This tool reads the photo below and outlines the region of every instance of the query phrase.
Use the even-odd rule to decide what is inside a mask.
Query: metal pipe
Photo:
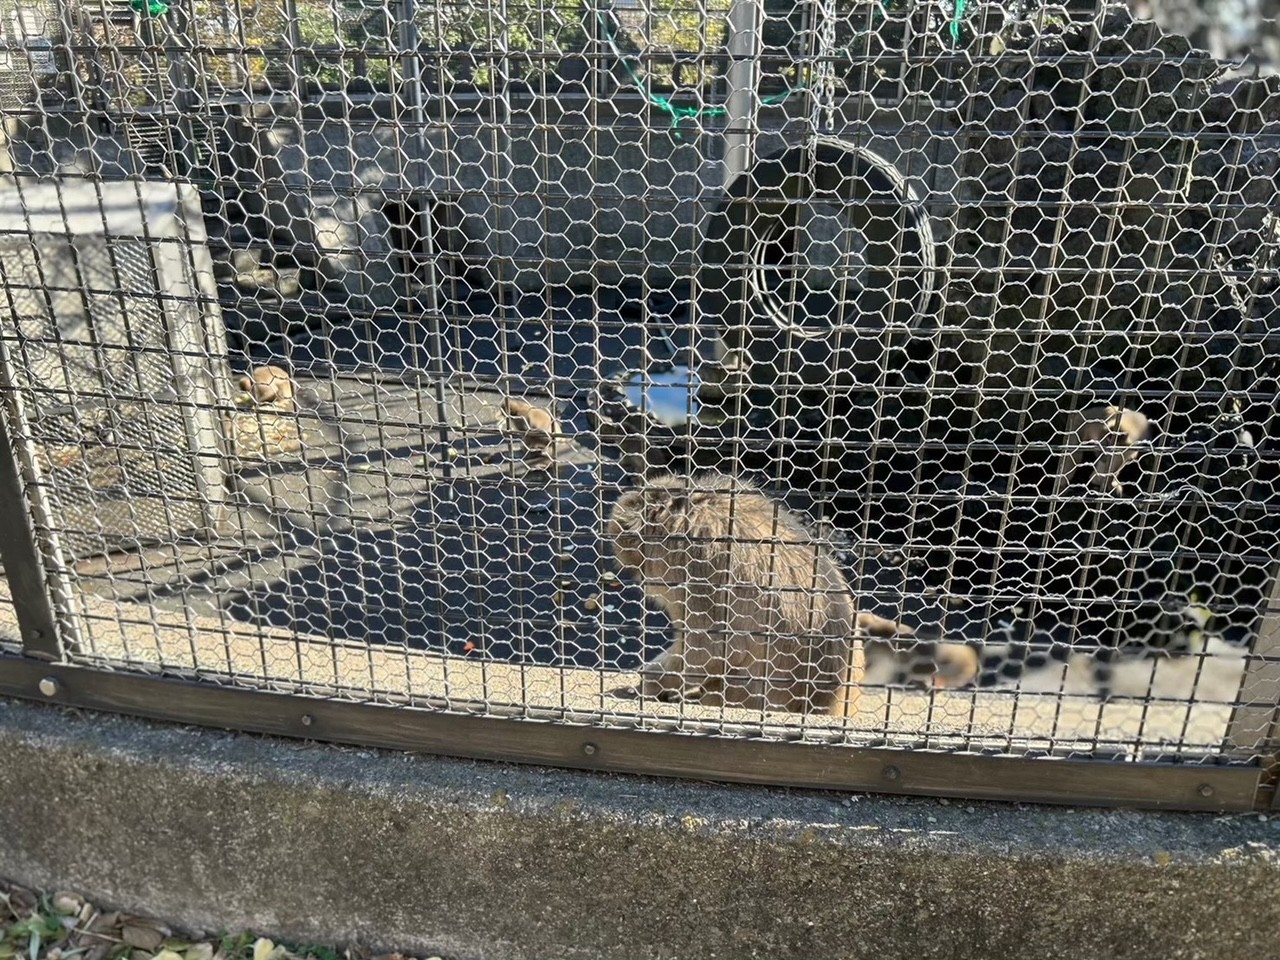
[[[402,169],[412,195],[424,199],[411,215],[417,218],[414,234],[421,245],[415,253],[422,256],[426,266],[425,282],[421,292],[425,301],[424,314],[431,346],[433,394],[438,435],[442,451],[450,446],[449,415],[444,385],[447,377],[446,342],[443,335],[435,232],[427,181],[427,159],[430,155],[426,129],[427,119],[422,79],[421,40],[416,24],[417,10],[416,0],[400,0],[397,28],[399,99],[413,127],[412,135],[408,138],[415,152],[414,161]],[[453,466],[445,458],[441,471],[446,482],[452,478]]]
[[[283,4],[285,35],[288,51],[290,67],[289,87],[299,105],[307,99],[307,92],[305,79],[306,67],[297,0],[284,0]]]
[[[165,51],[168,58],[168,77],[176,113],[173,129],[178,142],[174,144],[176,153],[185,168],[177,175],[190,179],[200,172],[200,143],[213,136],[212,130],[206,130],[198,137],[193,120],[201,112],[196,80],[197,72],[194,65],[195,25],[189,12],[183,5],[175,5],[170,11],[163,31]]]
[[[760,57],[762,53],[763,0],[734,0],[729,16],[727,47],[730,63],[727,75],[729,91],[726,103],[726,124],[724,136],[724,184],[729,184],[750,165],[754,133],[758,130]]]
[[[24,655],[57,662],[65,658],[53,596],[56,592],[64,601],[68,595],[55,536],[46,533],[43,545],[36,529],[52,530],[44,495],[38,484],[25,484],[22,473],[32,474],[35,457],[30,441],[21,437],[25,412],[14,364],[4,339],[0,337],[0,564],[9,589],[10,600],[20,628]],[[0,309],[13,312],[14,302],[10,299]],[[6,418],[14,425],[12,433]],[[55,575],[48,575],[51,566]]]

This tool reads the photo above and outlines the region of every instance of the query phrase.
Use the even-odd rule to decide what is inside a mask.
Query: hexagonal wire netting
[[[1252,760],[1263,753],[1280,689],[1273,590],[1277,561],[1277,88],[1112,5],[871,0],[495,0],[491,3],[321,0],[0,0],[0,163],[0,356],[8,425],[68,660],[118,672],[156,672],[451,711],[845,743],[1115,757]]]

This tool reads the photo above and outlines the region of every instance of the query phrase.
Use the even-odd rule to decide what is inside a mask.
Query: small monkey
[[[1135,460],[1149,446],[1153,428],[1151,421],[1141,412],[1113,405],[1104,405],[1072,413],[1067,430],[1070,449],[1064,454],[1055,492],[1055,496],[1081,466],[1088,464],[1091,469],[1090,485],[1119,495],[1124,489],[1117,476],[1127,464]]]
[[[856,609],[851,586],[827,550],[817,542],[800,519],[747,482],[715,472],[692,478],[662,475],[619,497],[605,531],[621,568],[639,578],[647,597],[667,612],[675,626],[675,643],[641,669],[640,694],[664,699],[697,698],[704,703],[799,712],[852,713],[853,695],[838,698],[842,684],[858,680],[855,640],[860,635],[909,636],[912,628]]]
[[[240,376],[236,383],[241,392],[236,401],[242,405],[268,407],[280,412],[296,412],[295,387],[289,375],[283,368],[273,365],[267,365],[254,368],[251,373]]]
[[[1015,682],[1023,692],[1096,697],[1104,702],[1117,698],[1233,703],[1238,697],[1248,647],[1232,642],[1221,634],[1197,625],[1189,610],[1186,622],[1170,636],[1168,647],[1155,646],[1142,650],[1112,657],[1100,673],[1097,652],[1074,652],[1063,658],[1054,658],[1024,672]]]
[[[352,502],[351,469],[346,456],[350,448],[342,411],[336,400],[324,400],[315,390],[315,381],[308,379],[298,384],[283,367],[266,364],[236,378],[236,404],[242,408],[226,418],[233,452],[242,467],[284,461],[308,463],[308,487],[315,497],[323,496],[322,508],[308,511],[308,525],[313,533],[332,535],[350,531]],[[265,510],[274,525],[293,510],[283,509],[273,484],[262,484],[254,469],[241,478],[238,490],[250,503]],[[285,521],[292,526],[300,526],[292,520]],[[331,385],[330,397],[337,385]],[[322,502],[313,499],[313,507]]]
[[[236,385],[240,392],[235,398],[236,404],[244,409],[228,418],[233,445],[238,457],[254,459],[276,459],[301,452],[303,448],[303,437],[297,417],[298,407],[295,385],[289,374],[280,366],[268,365],[254,368],[251,372],[237,378]]]
[[[519,398],[509,397],[504,399],[502,405],[505,427],[524,448],[526,462],[535,469],[544,469],[552,465],[563,442],[561,427],[553,413]]]

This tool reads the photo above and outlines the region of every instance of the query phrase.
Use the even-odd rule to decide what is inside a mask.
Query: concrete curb
[[[622,960],[718,958],[1055,958],[1255,960],[1273,955],[1280,922],[1280,819],[1076,810],[797,792],[555,771],[336,747],[167,725],[0,700],[0,874],[29,885],[76,889],[107,904],[158,916],[189,929],[246,928],[292,940],[360,943],[467,960]]]

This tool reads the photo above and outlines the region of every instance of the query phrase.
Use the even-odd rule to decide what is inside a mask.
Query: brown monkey
[[[1122,487],[1117,476],[1125,465],[1135,460],[1149,443],[1153,425],[1142,412],[1107,404],[1072,413],[1067,429],[1069,450],[1064,454],[1055,494],[1068,482],[1079,467],[1089,464],[1092,472],[1089,483],[1098,489],[1120,494]]]
[[[523,446],[525,459],[533,468],[545,468],[553,464],[563,440],[561,427],[553,413],[519,398],[511,397],[503,399],[502,406],[506,430],[511,433],[518,444]]]
[[[696,696],[705,703],[800,712],[836,711],[847,716],[856,696],[837,697],[843,682],[857,681],[860,671],[854,659],[857,635],[910,636],[911,628],[856,609],[851,586],[827,550],[813,536],[801,520],[746,481],[711,472],[696,478],[660,476],[619,497],[606,528],[620,567],[639,578],[647,596],[672,617],[676,640],[663,654],[641,668],[640,694],[667,699]]]
[[[278,365],[259,366],[236,380],[236,385],[240,392],[234,401],[245,409],[228,418],[233,447],[238,457],[250,459],[276,459],[301,452],[303,448],[303,436],[297,417],[298,408],[295,385],[289,374]]]
[[[236,382],[241,394],[236,401],[242,405],[251,405],[271,408],[279,412],[296,412],[295,388],[292,379],[283,368],[273,365],[255,367],[250,373],[240,376]]]

